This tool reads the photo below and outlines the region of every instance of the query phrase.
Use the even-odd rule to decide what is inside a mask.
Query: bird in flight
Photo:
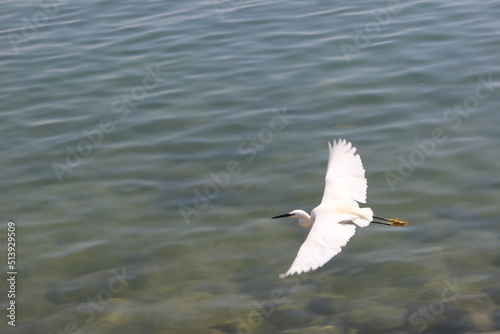
[[[364,169],[360,157],[350,142],[341,139],[329,144],[329,157],[327,171],[325,179],[325,188],[321,204],[313,209],[310,215],[302,210],[294,210],[288,213],[273,217],[271,219],[289,217],[299,219],[298,224],[303,227],[311,229],[306,239],[299,249],[298,253],[289,270],[285,274],[280,274],[280,279],[290,275],[303,273],[319,268],[340,252],[355,233],[356,226],[365,227],[372,223],[396,226],[407,226],[408,222],[397,219],[388,219],[374,216],[371,207],[360,208],[358,203],[366,203],[367,182]]]

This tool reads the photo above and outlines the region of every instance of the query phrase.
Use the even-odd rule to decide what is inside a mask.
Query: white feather
[[[341,139],[337,142],[333,141],[333,145],[329,143],[329,158],[325,182],[325,188],[321,204],[333,201],[338,198],[351,199],[361,203],[366,203],[367,182],[364,169],[359,155],[355,154],[356,150],[350,142]]]
[[[325,215],[320,218],[317,218],[306,239],[300,248],[297,255],[290,268],[285,274],[281,274],[280,277],[284,277],[289,275],[298,274],[314,270],[322,266],[341,251],[341,247],[345,246],[349,240],[355,233],[356,226],[348,222],[344,223],[339,223],[340,217],[335,215]]]
[[[329,143],[329,158],[327,171],[325,179],[325,189],[321,204],[312,211],[311,216],[301,210],[294,210],[292,215],[300,219],[299,224],[305,227],[312,227],[306,239],[300,248],[296,257],[288,271],[280,277],[307,272],[319,268],[340,252],[355,233],[356,225],[363,227],[368,226],[372,220],[373,213],[370,208],[360,208],[356,201],[364,203],[366,199],[367,182],[365,176],[365,172],[360,158],[352,144],[342,139],[337,142]]]

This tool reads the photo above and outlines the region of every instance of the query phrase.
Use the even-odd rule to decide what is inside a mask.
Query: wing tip
[[[341,146],[345,146],[347,150],[351,150],[353,147],[355,151],[356,150],[352,143],[343,138],[339,138],[338,140],[333,139],[331,143],[329,142],[328,141],[329,147],[330,151],[331,150],[337,147]],[[354,150],[353,154],[355,152]]]

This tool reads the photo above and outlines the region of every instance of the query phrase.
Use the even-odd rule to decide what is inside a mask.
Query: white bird
[[[329,143],[329,158],[325,182],[325,188],[321,204],[313,209],[310,215],[302,210],[294,210],[286,214],[276,216],[271,219],[287,217],[299,218],[298,224],[303,227],[311,229],[306,239],[299,249],[298,253],[289,270],[279,276],[282,278],[290,275],[303,273],[319,268],[340,252],[355,233],[356,226],[363,227],[369,226],[370,222],[396,226],[408,226],[407,222],[396,219],[388,219],[374,216],[371,208],[360,208],[357,202],[366,203],[367,181],[365,177],[365,172],[359,155],[355,154],[356,150],[349,141],[341,139],[336,142]],[[390,223],[374,222],[373,218],[389,222]]]

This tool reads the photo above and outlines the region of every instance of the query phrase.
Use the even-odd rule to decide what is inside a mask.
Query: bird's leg
[[[398,219],[399,218],[393,219],[388,219],[380,217],[373,216],[373,218],[377,219],[382,220],[389,223],[371,221],[373,222],[372,223],[382,224],[386,225],[395,226],[408,226],[409,224],[408,222]]]
[[[388,225],[392,225],[390,223],[382,222],[372,221],[369,223],[373,224],[377,224]]]

